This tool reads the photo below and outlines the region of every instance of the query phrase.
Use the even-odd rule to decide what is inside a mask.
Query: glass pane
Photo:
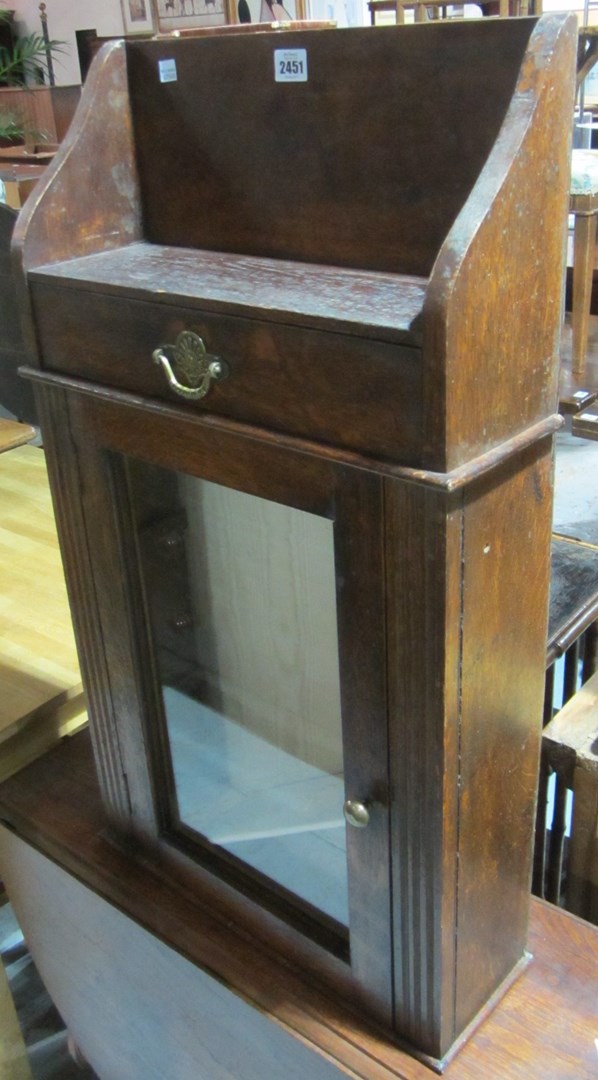
[[[129,473],[145,584],[162,687],[177,804],[174,810],[181,823],[343,924],[348,924],[342,750],[333,535],[333,525],[326,519],[201,480],[130,462]]]

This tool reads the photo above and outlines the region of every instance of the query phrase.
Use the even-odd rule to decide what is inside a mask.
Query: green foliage
[[[40,68],[44,69],[46,65],[46,44],[42,36],[38,34],[32,34],[18,40],[11,49],[0,46],[0,80],[15,85],[22,85],[28,77],[36,78]],[[61,51],[61,43],[51,39],[48,44],[53,55]]]
[[[11,49],[0,45],[0,82],[12,86],[25,86],[27,79],[37,80],[40,69],[44,71],[47,67],[47,46],[41,34],[33,33],[19,38]],[[0,138],[9,138],[18,141],[26,134],[17,117],[4,110],[0,110]],[[63,43],[56,40],[50,40],[49,47],[53,57],[63,51]],[[8,21],[11,13],[5,9],[0,9],[0,21]]]
[[[17,115],[7,110],[0,110],[0,138],[19,142],[22,140],[24,133],[23,127]]]

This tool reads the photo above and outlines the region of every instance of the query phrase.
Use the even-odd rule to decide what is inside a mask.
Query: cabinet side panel
[[[110,250],[141,239],[141,222],[137,172],[127,82],[125,46],[123,42],[111,42],[105,46],[92,65],[75,118],[56,156],[31,194],[19,215],[13,238],[14,263],[25,342],[31,363],[39,364],[39,350],[25,273],[33,267],[100,251]]]
[[[397,1033],[425,1052],[441,1058],[454,1039],[454,949],[457,854],[457,817],[461,540],[460,499],[412,485],[388,482],[386,489],[387,533],[387,562],[389,662],[390,759],[392,802],[392,864]]]
[[[424,308],[424,358],[426,386],[426,467],[449,471],[556,412],[557,403],[562,291],[570,169],[571,108],[574,94],[576,21],[549,14],[538,21],[503,128],[467,204],[447,238],[435,266]]]
[[[124,42],[110,42],[97,56],[83,90],[80,106],[59,151],[32,195],[15,229],[15,258],[23,269],[100,251],[110,250],[141,239],[139,198],[132,125],[127,83],[126,56]]]
[[[465,512],[464,569],[463,665],[457,974],[457,1023],[463,1028],[522,957],[526,943],[533,829],[538,772],[545,662],[551,516],[552,464],[550,445],[545,439],[491,483],[490,479],[470,492]]]
[[[86,524],[81,497],[82,485],[78,462],[71,434],[71,418],[65,393],[50,388],[36,386],[36,399],[43,435],[43,443],[48,465],[48,472],[81,670],[88,699],[89,718],[99,779],[106,806],[118,817],[127,817],[129,812],[128,791],[119,749],[109,674],[101,628],[97,613],[98,600],[88,543]]]

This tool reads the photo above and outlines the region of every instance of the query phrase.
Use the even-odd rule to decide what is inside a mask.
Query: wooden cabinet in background
[[[200,922],[207,911],[359,1012],[428,1061],[446,1059],[487,1004],[525,964],[531,853],[544,675],[561,286],[576,35],[574,19],[548,16],[534,20],[145,41],[108,45],[92,68],[71,138],[18,222],[16,248],[25,276],[31,355],[85,683],[99,784],[115,838],[194,898]],[[217,976],[240,993],[228,959]]]
[[[63,86],[5,87],[0,87],[0,108],[15,115],[26,131],[28,145],[33,143],[43,148],[44,144],[55,145],[62,142],[67,133],[81,96],[81,85],[76,84]]]

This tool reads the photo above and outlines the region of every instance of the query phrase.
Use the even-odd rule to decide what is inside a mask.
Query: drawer
[[[163,302],[139,300],[53,284],[32,283],[32,295],[43,368],[151,397],[169,400],[194,411],[206,411],[295,436],[304,437],[410,465],[418,464],[422,439],[422,371],[421,350],[348,334],[322,331],[255,319],[220,314]],[[157,348],[173,344],[184,329],[200,335],[208,352],[222,358],[229,372],[224,380],[212,383],[205,397],[189,403],[172,391],[163,368],[151,358]]]

